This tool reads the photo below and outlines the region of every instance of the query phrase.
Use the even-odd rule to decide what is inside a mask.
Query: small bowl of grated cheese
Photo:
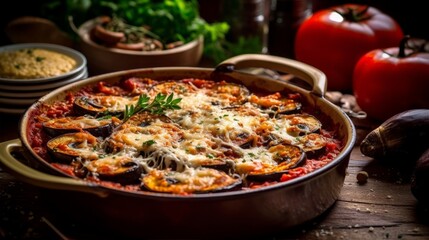
[[[86,69],[86,59],[83,54],[73,49],[61,45],[40,43],[24,43],[22,44],[14,44],[0,47],[0,83],[5,82],[9,83],[14,82],[45,82],[58,80],[67,78]]]
[[[71,48],[62,45],[43,43],[21,43],[2,46],[0,46],[0,112],[19,112],[33,102],[48,92],[69,83],[81,80],[88,76],[87,65],[87,60],[83,54]]]

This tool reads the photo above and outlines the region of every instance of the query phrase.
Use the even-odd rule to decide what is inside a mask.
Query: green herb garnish
[[[150,146],[156,143],[154,140],[148,140],[144,142],[143,145],[144,146]]]
[[[203,150],[206,148],[203,146],[197,145],[196,148],[196,150],[200,150],[198,151]]]
[[[43,57],[39,57],[39,56],[35,58],[36,62],[40,62],[46,59]]]
[[[111,119],[112,118],[112,114],[111,116],[107,111],[106,114],[102,114],[101,116],[96,118],[98,120],[102,120]]]
[[[183,99],[179,98],[174,98],[173,92],[168,96],[158,93],[155,97],[151,103],[150,98],[145,94],[140,95],[138,100],[135,105],[127,105],[125,109],[123,122],[127,121],[130,117],[138,113],[143,111],[147,111],[151,113],[160,115],[164,114],[166,110],[180,109],[180,106],[177,104]]]

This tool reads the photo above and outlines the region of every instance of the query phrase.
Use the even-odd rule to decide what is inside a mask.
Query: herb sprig
[[[181,109],[178,103],[183,99],[179,98],[174,98],[174,94],[172,92],[169,96],[159,93],[158,93],[150,103],[150,98],[145,94],[140,95],[138,100],[135,105],[127,105],[124,112],[124,117],[123,122],[127,121],[131,117],[136,114],[143,111],[147,111],[153,114],[157,114],[159,115],[164,114],[166,110]]]

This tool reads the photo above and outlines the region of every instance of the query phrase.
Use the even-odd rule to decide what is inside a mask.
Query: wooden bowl
[[[190,42],[178,47],[171,49],[155,51],[137,51],[120,49],[101,45],[93,41],[91,37],[91,31],[101,22],[101,17],[92,19],[82,24],[77,30],[80,40],[78,44],[78,48],[88,58],[88,69],[91,74],[99,74],[111,72],[138,68],[157,67],[180,66],[188,66],[192,67],[198,65],[203,53],[203,38],[202,36]]]

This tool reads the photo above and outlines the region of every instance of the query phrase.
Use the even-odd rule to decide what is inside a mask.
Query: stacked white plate
[[[56,76],[44,78],[26,79],[20,79],[0,78],[0,113],[20,114],[24,112],[27,108],[41,97],[53,90],[64,85],[87,78],[88,77],[87,64],[87,60],[83,54],[73,49],[61,45],[40,43],[26,43],[22,44],[16,44],[0,47],[0,52],[12,51],[20,49],[39,48],[61,53],[73,58],[77,63],[74,69],[64,74]]]

